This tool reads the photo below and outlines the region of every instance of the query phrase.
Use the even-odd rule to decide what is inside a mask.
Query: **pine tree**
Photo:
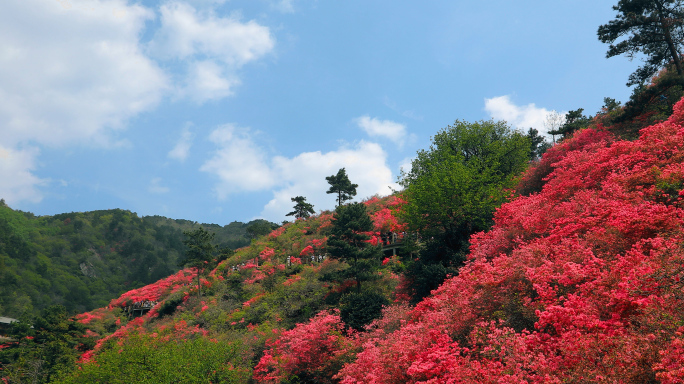
[[[357,285],[357,293],[361,293],[361,282],[373,279],[377,275],[373,272],[379,268],[381,255],[380,248],[369,243],[370,237],[367,233],[373,230],[373,224],[364,204],[360,203],[354,203],[348,205],[338,206],[334,215],[333,227],[328,242],[328,250],[332,258],[342,260],[349,264],[349,268],[343,271],[340,277],[344,279],[353,278]]]
[[[206,265],[208,263],[214,258],[216,247],[210,243],[214,240],[215,233],[208,232],[201,227],[194,231],[184,231],[183,233],[187,238],[182,242],[187,246],[186,257],[181,263],[181,266],[188,266],[195,269],[197,273],[198,293],[198,297],[201,297],[201,285],[200,276]]]
[[[314,209],[312,204],[306,202],[306,198],[302,196],[296,196],[298,197],[291,198],[292,202],[296,202],[296,205],[293,207],[294,211],[290,212],[285,216],[295,216],[296,219],[301,218],[306,218],[310,217],[310,215],[315,213]]]
[[[347,175],[345,168],[341,168],[336,175],[332,175],[326,178],[326,179],[330,185],[330,189],[325,193],[332,194],[338,194],[338,207],[342,205],[345,201],[350,200],[357,194],[356,189],[359,186],[356,184],[352,184]]]
[[[606,54],[607,58],[624,54],[631,59],[637,54],[641,53],[647,56],[644,65],[636,70],[629,78],[628,86],[645,83],[663,67],[669,63],[673,63],[679,76],[684,75],[680,55],[681,49],[684,42],[684,11],[682,7],[682,0],[621,0],[612,8],[618,12],[616,18],[598,28],[598,37],[601,42],[611,44]],[[614,45],[615,41],[624,36],[628,37]]]

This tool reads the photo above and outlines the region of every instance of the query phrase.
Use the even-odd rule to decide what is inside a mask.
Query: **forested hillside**
[[[18,318],[25,314],[36,314],[51,305],[60,304],[65,306],[68,313],[75,314],[107,305],[111,299],[126,291],[143,286],[173,274],[180,269],[178,263],[185,250],[183,242],[183,231],[196,229],[200,224],[186,220],[175,220],[157,216],[139,217],[135,213],[118,209],[37,217],[30,213],[13,210],[2,202],[0,208],[0,316]],[[262,220],[246,224],[235,222],[223,227],[216,225],[203,225],[216,235],[215,243],[220,247],[233,249],[249,244],[250,236],[246,229]]]

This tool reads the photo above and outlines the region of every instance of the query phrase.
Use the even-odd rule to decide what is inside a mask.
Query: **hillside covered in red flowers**
[[[78,369],[62,376],[57,382],[124,382],[130,376],[142,381],[171,377],[185,382],[332,383],[684,383],[684,101],[678,102],[670,119],[643,129],[635,141],[621,140],[599,124],[579,131],[552,148],[520,178],[519,191],[527,191],[498,208],[490,230],[473,235],[466,264],[423,301],[412,307],[406,299],[402,260],[389,254],[384,256],[375,278],[364,283],[368,289],[388,298],[380,317],[359,330],[345,324],[344,295],[352,285],[334,278],[346,262],[325,257],[334,214],[327,212],[285,225],[227,258],[201,280],[203,297],[197,294],[196,274],[186,269],[154,284],[126,293],[103,308],[77,316],[77,321],[88,328],[84,335],[93,347],[83,353]],[[385,243],[382,233],[402,233],[401,209],[406,202],[396,195],[364,201],[374,226],[369,244]],[[130,316],[130,310],[144,302],[152,308],[140,317]]]
[[[344,335],[333,312],[298,327],[309,330],[304,337],[295,328],[274,342],[257,368],[256,377],[262,382],[286,382],[287,377],[309,370],[321,376],[334,362],[341,369],[331,377],[344,383],[546,383],[585,382],[612,383],[684,383],[684,101],[679,102],[669,120],[643,129],[637,141],[619,141],[600,126],[582,130],[548,152],[538,166],[528,171],[527,180],[534,178],[532,173],[551,169],[541,192],[511,200],[497,211],[492,230],[474,235],[468,263],[429,297],[410,310],[387,309],[385,317],[370,326],[365,334]],[[302,360],[302,349],[329,359]],[[306,348],[302,347],[316,338],[326,340]]]

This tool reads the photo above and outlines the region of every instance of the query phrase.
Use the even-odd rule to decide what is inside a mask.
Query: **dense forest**
[[[80,313],[107,305],[110,300],[129,290],[149,284],[177,272],[184,253],[183,232],[196,229],[200,224],[186,220],[177,220],[156,216],[139,217],[136,213],[119,209],[54,215],[38,217],[30,213],[13,210],[2,201],[0,207],[0,316],[18,318],[24,315],[37,315],[42,310],[54,304],[63,305],[69,314]],[[248,230],[265,226],[268,232],[275,226],[262,220],[246,223],[234,222],[225,226],[202,224],[208,231],[216,234],[215,245],[220,248],[234,249],[247,245],[254,234]]]

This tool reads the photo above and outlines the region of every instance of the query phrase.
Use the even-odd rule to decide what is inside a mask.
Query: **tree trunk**
[[[200,269],[198,266],[197,270],[198,288],[198,297],[201,301],[201,288],[200,273]]]
[[[656,1],[659,11],[659,20],[664,32],[664,36],[669,50],[675,65],[678,75],[681,76],[684,74],[682,67],[679,53],[677,51],[672,39],[670,28],[668,24],[667,19],[664,14],[664,9],[662,3]]]

